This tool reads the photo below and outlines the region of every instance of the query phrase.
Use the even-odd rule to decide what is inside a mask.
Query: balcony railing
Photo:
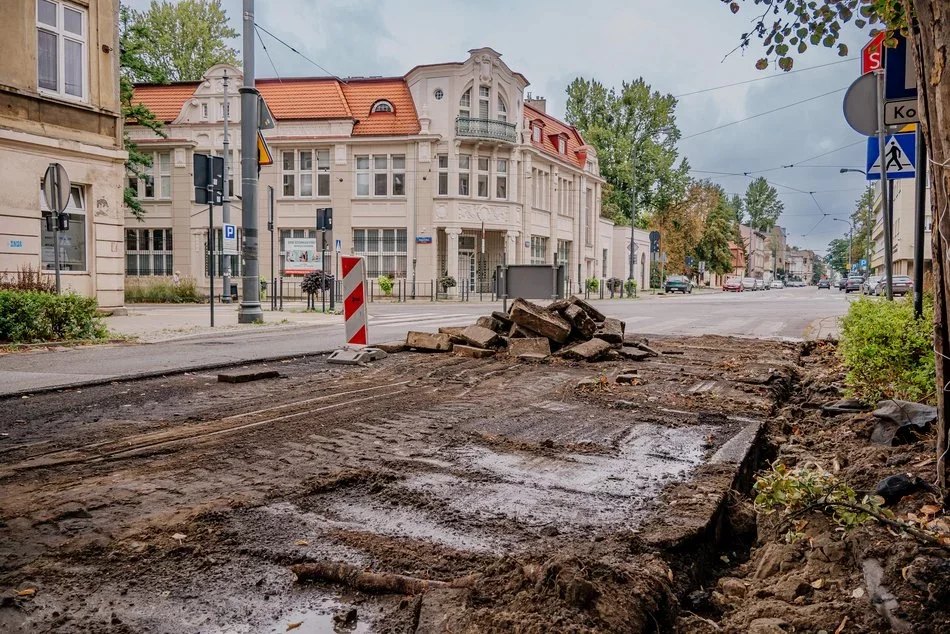
[[[498,120],[458,116],[456,120],[456,135],[460,137],[467,137],[503,141],[509,143],[516,143],[516,125]]]

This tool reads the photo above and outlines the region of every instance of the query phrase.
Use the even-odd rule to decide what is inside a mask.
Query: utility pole
[[[913,294],[914,308],[915,317],[922,317],[923,270],[924,266],[923,245],[926,218],[925,213],[927,168],[927,150],[921,128],[918,123],[916,134],[918,159],[915,180],[916,191],[915,222],[914,262]]]
[[[244,86],[239,90],[241,97],[242,197],[242,219],[243,237],[242,254],[244,265],[242,284],[243,293],[238,316],[239,323],[252,323],[264,320],[260,300],[259,265],[258,259],[259,246],[257,207],[258,178],[257,140],[259,119],[258,110],[259,94],[255,88],[254,48],[255,44],[254,13],[254,0],[243,0],[243,64]]]
[[[635,280],[634,268],[636,257],[635,232],[636,210],[636,190],[635,147],[634,145],[632,156],[631,207],[630,251],[629,262],[629,273],[628,280]]]
[[[893,276],[892,229],[892,207],[893,183],[888,179],[885,159],[886,155],[886,127],[884,121],[884,69],[878,69],[874,71],[877,81],[877,97],[878,141],[881,167],[880,176],[883,197],[884,241],[884,261],[886,285],[886,297],[889,301],[893,300],[892,280]]]
[[[228,129],[229,113],[229,99],[228,88],[229,84],[227,70],[225,70],[223,80],[223,181],[222,218],[224,224],[230,224],[229,175],[229,133]],[[231,298],[230,286],[231,268],[230,255],[224,255],[223,259],[222,274],[223,282],[222,303],[231,303]]]

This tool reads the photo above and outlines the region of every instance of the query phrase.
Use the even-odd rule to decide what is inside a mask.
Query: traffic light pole
[[[228,128],[229,112],[229,93],[228,89],[229,83],[226,69],[223,78],[223,99],[224,103],[223,122],[223,175],[222,216],[223,225],[231,222],[230,216],[229,167],[229,132]],[[223,279],[222,303],[231,303],[230,282],[231,272],[230,257],[224,257],[221,274]]]
[[[922,317],[923,308],[922,303],[924,264],[924,258],[923,254],[926,216],[925,215],[927,171],[927,149],[922,131],[918,123],[917,130],[917,150],[916,189],[914,263],[913,293],[914,313],[917,318]]]
[[[892,239],[892,205],[893,185],[887,175],[886,160],[886,126],[884,122],[884,68],[874,70],[877,82],[877,107],[879,160],[881,165],[880,176],[882,188],[882,203],[884,227],[884,258],[886,294],[887,300],[893,300],[892,280],[893,274]]]
[[[208,231],[208,255],[209,285],[210,326],[214,328],[214,280],[215,276],[214,231],[214,217],[213,219],[214,200],[213,179],[211,176],[213,173],[213,159],[210,153],[207,157],[207,173],[209,176],[206,188],[207,192],[209,220]]]
[[[260,302],[258,213],[258,160],[256,151],[259,119],[258,110],[259,95],[255,88],[255,76],[254,55],[255,47],[254,0],[243,0],[243,62],[244,86],[239,90],[241,98],[242,196],[242,220],[243,236],[242,255],[244,263],[242,282],[243,293],[238,316],[239,323],[252,323],[264,320]]]

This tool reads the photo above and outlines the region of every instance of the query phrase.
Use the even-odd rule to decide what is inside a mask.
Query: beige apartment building
[[[914,277],[915,218],[916,179],[894,179],[893,218],[893,274]],[[876,187],[876,194],[873,211],[875,215],[875,222],[872,232],[871,270],[874,275],[884,275],[884,228],[881,189],[879,181]],[[931,270],[932,250],[932,217],[929,178],[925,206],[925,230],[923,243],[924,267],[925,273]],[[860,260],[860,255],[854,256]]]
[[[4,168],[0,174],[0,271],[11,272],[27,266],[53,273],[56,248],[60,255],[63,288],[96,297],[103,308],[123,305],[123,222],[123,184],[125,176],[121,110],[119,100],[118,0],[11,0],[3,3],[3,20],[0,26],[0,161]],[[72,184],[68,207],[69,229],[59,233],[59,244],[54,244],[53,232],[47,231],[44,216],[49,215],[41,189],[41,179],[52,162],[62,164]]]
[[[466,61],[416,66],[403,77],[259,79],[256,84],[274,117],[276,128],[263,131],[276,163],[260,169],[260,259],[262,276],[280,275],[295,276],[307,267],[322,268],[323,262],[301,264],[294,240],[317,237],[315,218],[317,208],[333,208],[333,231],[327,237],[330,254],[325,268],[333,270],[336,253],[365,255],[370,279],[385,273],[421,285],[448,274],[469,292],[490,291],[496,264],[565,262],[574,290],[581,279],[611,275],[612,223],[600,218],[602,184],[596,154],[574,128],[545,113],[545,101],[525,99],[526,77],[508,67],[493,49],[470,50]],[[240,194],[239,69],[219,65],[208,70],[201,82],[137,86],[135,96],[165,122],[168,139],[130,126],[130,134],[141,148],[154,152],[154,171],[142,182],[133,181],[148,212],[143,223],[127,217],[126,250],[128,276],[190,274],[207,291],[207,207],[194,203],[192,154],[223,152],[224,80],[229,79],[230,171],[235,194]],[[274,249],[266,230],[270,188],[274,197]],[[228,256],[234,278],[241,277],[240,257],[218,255],[218,268]],[[241,228],[241,201],[231,199],[231,220]],[[215,207],[214,224],[220,236],[221,207]]]
[[[742,225],[740,231],[747,256],[746,263],[747,268],[745,276],[766,280],[771,280],[771,256],[772,252],[768,233]]]
[[[614,226],[612,230],[613,239],[612,256],[612,267],[608,268],[608,273],[602,276],[606,279],[616,277],[625,280],[631,277],[630,265],[631,235],[630,227],[624,226]],[[651,261],[649,231],[635,228],[633,241],[634,255],[634,264],[632,274],[633,279],[637,281],[639,289],[650,289],[650,265]]]
[[[789,279],[797,278],[811,285],[816,254],[811,250],[793,248],[787,249],[787,271]]]

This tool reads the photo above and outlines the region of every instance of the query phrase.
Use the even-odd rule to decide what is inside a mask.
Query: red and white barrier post
[[[368,345],[368,339],[366,297],[365,262],[363,257],[341,256],[341,265],[343,280],[344,311],[345,325],[345,345],[351,345],[364,346]]]

